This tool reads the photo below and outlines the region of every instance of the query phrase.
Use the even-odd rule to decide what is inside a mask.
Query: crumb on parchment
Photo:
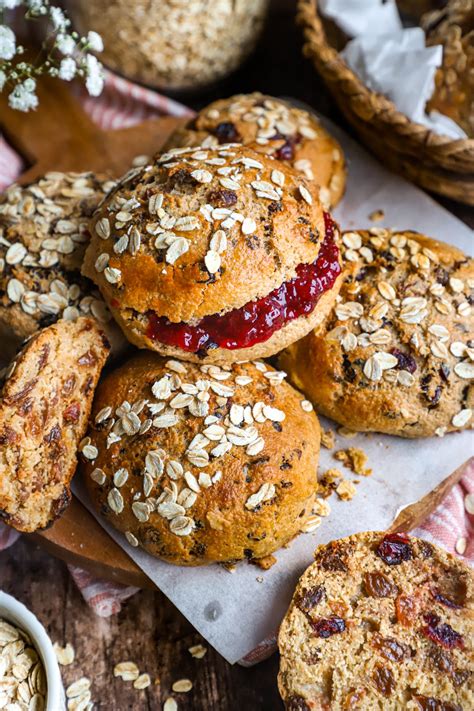
[[[334,448],[335,444],[335,435],[334,431],[330,429],[326,430],[322,429],[321,432],[321,444],[324,448],[329,449]]]
[[[354,447],[348,447],[350,448],[338,450],[334,455],[334,458],[341,462],[354,473],[363,476],[370,476],[372,473],[372,469],[367,467],[366,466],[368,459],[367,455],[361,449]]]

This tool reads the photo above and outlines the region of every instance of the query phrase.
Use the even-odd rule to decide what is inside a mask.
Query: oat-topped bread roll
[[[109,351],[109,345],[105,336],[94,319],[81,317],[74,322],[60,320],[32,337],[13,363],[3,375],[6,379],[0,394],[0,518],[20,531],[31,532],[47,526],[60,516],[70,499],[70,482],[77,464],[77,448],[86,430],[96,384]]]
[[[93,315],[102,325],[110,321],[111,315],[93,284],[80,275],[80,270],[86,245],[89,239],[89,219],[99,203],[113,183],[90,173],[68,173],[50,172],[27,187],[12,185],[0,197],[0,333],[12,338],[13,344],[17,345],[25,338],[60,318],[73,320],[80,315]],[[114,341],[113,330],[110,325],[108,330]]]
[[[179,565],[197,565],[265,557],[292,539],[308,522],[316,492],[320,433],[317,419],[300,394],[283,381],[284,375],[261,362],[229,366],[201,365],[165,359],[151,352],[136,356],[102,380],[97,391],[89,431],[82,450],[85,480],[94,504],[110,523],[124,533],[131,544],[142,547],[153,555]]]
[[[165,148],[189,146],[213,146],[229,142],[237,142],[250,147],[259,152],[288,163],[320,186],[320,198],[325,207],[335,206],[341,198],[345,188],[346,172],[343,152],[339,144],[323,127],[311,113],[293,106],[282,100],[257,93],[238,95],[216,101],[200,111],[185,127],[179,129],[170,137]]]
[[[280,664],[279,689],[288,711],[311,711],[356,709],[362,711],[467,711],[474,708],[472,677],[474,670],[474,575],[468,566],[436,546],[405,534],[388,534],[369,532],[334,541],[315,550],[315,561],[301,577],[279,633]]]
[[[413,232],[393,233],[387,230],[375,228],[369,231],[348,232],[343,235],[343,254],[347,264],[339,300],[326,322],[301,341],[290,346],[281,356],[280,364],[289,374],[294,384],[305,392],[319,412],[356,431],[375,431],[407,437],[431,436],[471,427],[474,395],[471,383],[474,376],[474,316],[471,305],[474,282],[474,262],[456,248]]]
[[[236,144],[204,149],[174,149],[158,157],[154,163],[128,173],[94,216],[91,229],[93,236],[84,261],[84,273],[95,281],[126,336],[135,345],[187,360],[223,363],[271,355],[301,337],[319,323],[334,302],[340,269],[336,227],[329,215],[323,212],[316,187],[290,167]]]

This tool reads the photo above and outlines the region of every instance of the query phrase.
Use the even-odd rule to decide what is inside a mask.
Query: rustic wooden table
[[[170,695],[173,681],[185,677],[191,679],[194,686],[190,693],[173,694],[181,710],[206,711],[233,711],[241,708],[247,711],[277,711],[282,708],[276,685],[278,662],[277,655],[251,669],[228,665],[211,647],[202,660],[193,659],[186,649],[202,641],[192,627],[164,596],[157,592],[141,591],[125,603],[121,612],[112,618],[102,619],[95,616],[83,600],[63,563],[50,557],[28,540],[22,539],[11,548],[0,554],[0,586],[30,607],[46,626],[53,640],[63,644],[70,641],[76,650],[76,662],[71,666],[62,668],[66,685],[84,674],[91,679],[93,698],[98,709],[113,711],[160,709],[165,699]],[[261,90],[269,94],[292,96],[304,101],[330,116],[344,126],[344,122],[323,85],[301,54],[301,36],[294,24],[293,0],[282,0],[273,3],[270,20],[258,50],[245,66],[229,81],[203,96],[183,98],[196,109],[219,97],[239,92]],[[141,670],[149,673],[154,683],[145,691],[135,691],[131,685],[113,677],[113,665],[124,660],[134,660]],[[474,210],[448,201],[442,201],[445,206],[469,224],[474,226]]]

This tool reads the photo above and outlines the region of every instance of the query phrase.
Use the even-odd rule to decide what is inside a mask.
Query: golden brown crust
[[[311,113],[293,106],[282,100],[256,92],[251,94],[242,94],[215,101],[203,109],[186,126],[175,131],[167,142],[165,149],[187,146],[215,145],[222,141],[220,137],[228,134],[230,140],[250,147],[260,153],[281,159],[301,172],[310,180],[314,180],[321,188],[321,200],[326,207],[334,207],[340,200],[344,192],[346,180],[346,170],[343,152],[339,144],[323,127]]]
[[[214,149],[177,149],[157,157],[153,164],[130,172],[102,205],[93,218],[91,229],[93,235],[84,260],[83,272],[97,283],[104,297],[129,340],[137,345],[168,354],[170,349],[147,336],[151,313],[174,323],[184,322],[194,325],[205,316],[223,314],[265,296],[296,276],[298,265],[315,262],[326,232],[324,213],[317,195],[317,186],[307,181],[291,168],[239,145],[224,145]],[[245,357],[263,353],[271,355],[290,341],[277,336],[273,350],[268,344],[244,353]],[[207,361],[227,362],[238,359],[238,354],[229,350],[223,354],[208,355]],[[304,331],[292,326],[285,330],[300,338]],[[307,330],[318,316],[300,320]],[[182,359],[196,359],[193,355],[179,350]],[[322,304],[336,298],[334,289]]]
[[[131,326],[129,321],[123,321],[120,312],[111,307],[112,314],[127,336],[128,340],[139,348],[146,348],[152,350],[158,350],[163,356],[176,358],[197,363],[229,364],[241,361],[270,357],[306,335],[313,329],[317,328],[327,317],[334,304],[342,282],[342,275],[339,275],[331,289],[323,293],[313,311],[307,316],[303,316],[288,322],[282,327],[271,335],[267,340],[250,347],[231,350],[224,348],[215,348],[207,351],[205,357],[200,354],[185,351],[178,347],[169,346],[162,343],[158,344],[147,335],[146,331],[148,323],[146,319],[141,320],[136,319]]]
[[[281,353],[280,365],[287,371],[292,382],[309,397],[319,412],[356,431],[375,431],[407,437],[418,437],[438,435],[472,426],[474,355],[474,316],[470,303],[474,281],[473,261],[456,248],[413,232],[391,233],[387,229],[344,233],[345,278],[336,307],[325,324]]]
[[[49,525],[60,515],[70,500],[70,482],[77,464],[77,447],[86,429],[95,387],[109,351],[109,345],[103,333],[93,319],[81,317],[75,323],[62,320],[39,332],[30,340],[6,374],[6,380],[0,395],[0,516],[10,525],[24,532],[31,532]]]
[[[158,157],[155,163],[131,172],[108,197],[94,217],[91,230],[93,234],[82,271],[98,284],[107,302],[119,309],[125,321],[130,310],[142,314],[150,310],[175,322],[197,320],[207,315],[229,311],[267,294],[295,275],[298,264],[312,262],[317,256],[325,233],[323,211],[315,187],[291,169],[241,146],[222,146],[217,149],[172,151]],[[102,254],[107,262],[105,269],[97,260]],[[282,188],[271,179],[284,181]]]
[[[279,633],[280,662],[279,689],[287,709],[293,711],[316,711],[334,709],[347,709],[396,711],[400,709],[454,711],[471,709],[474,704],[474,692],[472,688],[474,627],[474,576],[468,566],[439,548],[419,539],[401,534],[388,535],[378,532],[369,532],[334,541],[315,550],[315,561],[301,577]]]
[[[182,566],[265,557],[294,537],[301,529],[310,514],[317,486],[316,472],[319,449],[319,426],[315,414],[303,411],[302,397],[282,380],[284,376],[265,364],[244,363],[223,369],[212,365],[203,366],[167,360],[153,353],[141,353],[106,377],[99,386],[95,400],[89,435],[96,456],[83,467],[86,484],[96,508],[135,545],[140,545],[153,555]]]
[[[80,275],[80,270],[84,253],[89,237],[89,219],[113,182],[92,173],[70,173],[50,172],[28,186],[11,185],[0,197],[0,329],[8,333],[11,340],[18,345],[40,328],[51,324],[59,318],[73,320],[81,315],[92,315],[105,325],[112,317],[95,286]]]

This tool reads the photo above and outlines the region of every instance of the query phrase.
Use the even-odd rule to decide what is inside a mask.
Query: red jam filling
[[[148,313],[149,324],[146,332],[148,337],[167,345],[178,347],[186,351],[195,353],[218,347],[232,350],[249,347],[269,339],[273,333],[281,328],[288,322],[313,311],[321,295],[332,287],[341,270],[338,259],[339,250],[334,241],[335,224],[329,214],[325,212],[325,237],[317,258],[312,264],[300,264],[296,270],[296,277],[290,281],[286,282],[263,298],[248,303],[244,306],[221,315],[217,314],[205,317],[195,326],[184,323],[172,323],[165,317],[159,317],[153,312]]]

